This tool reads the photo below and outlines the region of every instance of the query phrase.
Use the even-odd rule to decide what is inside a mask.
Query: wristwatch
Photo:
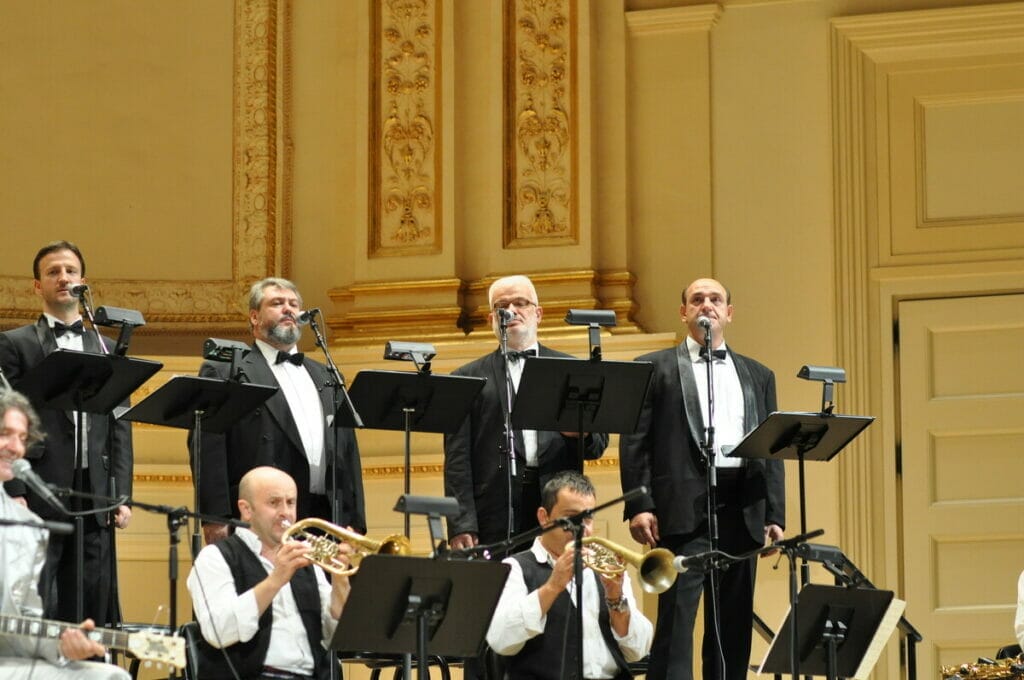
[[[617,600],[606,599],[606,603],[608,607],[609,611],[623,613],[629,611],[629,604],[628,599],[624,596],[620,596]]]

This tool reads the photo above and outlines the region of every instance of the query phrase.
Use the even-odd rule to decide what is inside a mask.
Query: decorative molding
[[[505,221],[503,231],[503,245],[507,248],[579,244],[579,163],[577,108],[577,0],[504,0],[505,18],[505,169]]]
[[[234,60],[233,159],[232,274],[230,280],[131,280],[111,278],[90,279],[90,284],[97,298],[142,311],[148,324],[136,333],[150,335],[206,334],[236,329],[243,314],[244,296],[254,280],[276,273],[284,234],[278,224],[277,201],[278,180],[277,155],[277,128],[278,0],[236,0],[234,7]],[[0,311],[0,326],[33,322],[40,313],[30,277],[0,277],[0,293],[15,304]]]
[[[629,34],[636,36],[663,33],[672,33],[698,31],[711,31],[721,15],[722,7],[718,4],[708,4],[699,6],[630,11],[625,14],[627,30]]]
[[[340,345],[372,344],[400,337],[415,337],[424,341],[451,340],[461,339],[466,334],[459,328],[463,312],[459,304],[462,287],[461,280],[452,278],[358,283],[344,288],[336,288],[328,291],[329,298],[343,311],[340,315],[328,317],[328,324]]]
[[[369,257],[435,254],[442,251],[442,115],[440,74],[442,69],[442,24],[441,3],[434,0],[385,0],[374,3],[372,35],[373,43],[370,148],[370,220]]]
[[[600,301],[600,308],[614,311],[616,315],[617,325],[609,330],[614,334],[638,333],[643,331],[634,319],[639,307],[634,298],[633,292],[636,281],[635,275],[628,271],[624,270],[598,272],[595,283]]]

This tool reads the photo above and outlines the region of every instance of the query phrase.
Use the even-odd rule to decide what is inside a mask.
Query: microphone
[[[498,308],[496,311],[499,317],[502,326],[503,325],[515,320],[516,316],[514,312],[508,309]]]
[[[672,562],[672,568],[679,573],[684,573],[693,568],[701,566],[707,563],[718,551],[709,551],[688,556],[684,555],[675,557]]]
[[[64,506],[54,494],[47,483],[34,472],[29,461],[22,458],[13,462],[12,467],[14,476],[22,481],[47,503],[62,512],[66,513]]]
[[[297,323],[300,325],[307,325],[315,316],[320,315],[321,311],[319,308],[312,308],[314,309],[307,310],[300,313],[297,319]]]
[[[697,322],[700,327],[706,330],[710,330],[712,326],[712,322],[710,318],[702,315],[698,318]]]
[[[69,294],[77,298],[81,298],[83,294],[89,290],[89,286],[86,284],[77,284],[72,286],[68,290]]]

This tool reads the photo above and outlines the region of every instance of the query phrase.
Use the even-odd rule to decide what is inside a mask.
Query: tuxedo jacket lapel
[[[499,428],[499,435],[503,430],[503,414],[504,404],[508,403],[509,389],[505,371],[504,360],[499,349],[490,355],[489,367],[490,379],[496,387],[499,396],[498,409],[496,414]],[[514,431],[514,448],[517,460],[525,465],[525,447],[520,429]]]
[[[760,408],[755,389],[761,386],[756,384],[747,362],[743,357],[732,354],[734,363],[743,392],[744,400],[744,431],[748,433],[754,429],[767,417],[767,413],[762,413]]]
[[[692,361],[686,347],[686,343],[684,342],[676,346],[676,360],[688,427],[693,440],[696,444],[695,450],[700,451],[700,445],[704,438],[704,427],[703,414],[701,408]]]
[[[277,387],[278,391],[265,402],[265,408],[272,418],[286,435],[293,446],[300,452],[305,451],[296,425],[285,397],[276,378],[262,353],[258,347],[254,345],[252,349],[242,361],[244,371],[250,382],[270,386]]]

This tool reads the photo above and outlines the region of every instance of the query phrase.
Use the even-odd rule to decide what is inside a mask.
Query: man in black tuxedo
[[[733,309],[727,289],[714,279],[697,279],[684,291],[680,314],[690,334],[679,346],[638,357],[654,364],[654,373],[635,433],[620,437],[620,470],[623,490],[646,486],[650,493],[627,504],[625,512],[633,538],[643,544],[665,547],[680,555],[692,555],[709,550],[707,495],[708,466],[700,443],[705,441],[707,398],[705,331],[700,321],[710,321],[714,367],[714,411],[719,549],[731,554],[740,554],[783,538],[785,506],[784,473],[782,461],[728,459],[720,451],[729,450],[776,409],[775,375],[763,365],[724,346],[724,328],[732,321]],[[742,680],[747,676],[752,634],[752,608],[756,561],[752,559],[733,565],[720,573],[721,649],[716,644],[711,621],[712,608],[706,605],[702,668],[704,679]],[[659,597],[658,615],[648,674],[653,680],[691,680],[694,621],[702,592],[708,593],[709,580],[700,568],[681,573],[673,586]],[[718,674],[719,662],[724,663],[724,673]]]
[[[199,376],[280,387],[268,400],[235,422],[225,434],[203,433],[200,456],[200,511],[205,514],[237,517],[238,486],[245,473],[258,466],[271,466],[285,471],[298,486],[297,518],[317,517],[364,532],[366,527],[360,457],[353,429],[335,425],[335,383],[326,367],[296,351],[296,344],[301,336],[299,318],[303,303],[295,284],[283,278],[269,278],[254,283],[249,294],[249,322],[255,340],[251,350],[238,362],[235,375],[230,375],[230,363],[206,361],[201,367]],[[203,525],[206,542],[210,544],[229,535],[226,524],[208,523]],[[331,497],[333,473],[334,504]]]
[[[518,386],[525,361],[520,352],[531,352],[542,357],[569,357],[537,343],[537,330],[543,313],[534,285],[526,276],[511,276],[496,280],[489,289],[490,319],[495,333],[500,339],[502,323],[500,313],[506,313],[508,358],[503,356],[500,348],[454,371],[453,375],[483,377],[487,380],[460,429],[445,436],[445,464],[444,471],[446,495],[454,496],[460,504],[460,515],[448,522],[450,544],[457,549],[495,542],[536,525],[536,508],[540,506],[540,489],[553,474],[562,470],[580,470],[577,432],[515,431],[516,476],[511,481],[511,502],[513,522],[509,524],[509,457],[505,449],[504,404],[508,403],[508,380],[513,382],[513,392]],[[584,440],[584,458],[595,459],[602,455],[608,442],[606,434],[586,434]]]
[[[85,263],[79,248],[68,241],[58,241],[46,245],[38,251],[33,263],[34,289],[42,302],[43,313],[37,323],[0,333],[0,365],[9,380],[16,385],[24,374],[58,349],[99,353],[101,349],[95,332],[84,332],[77,297],[71,294],[71,287],[85,281]],[[26,454],[35,472],[48,483],[102,496],[130,495],[132,491],[133,455],[130,423],[102,415],[82,414],[86,429],[84,457],[76,461],[76,417],[74,412],[37,408],[46,438]],[[118,622],[118,607],[111,602],[112,560],[110,520],[106,513],[85,517],[84,552],[84,615],[102,626]],[[46,607],[46,617],[65,621],[76,620],[77,584],[73,536],[52,536],[49,542],[46,564],[40,581],[40,591]],[[25,487],[21,481],[13,480],[6,485],[9,494],[45,519],[67,519],[64,515]],[[131,508],[122,505],[114,514],[113,523],[117,528],[126,528],[131,517]],[[83,500],[79,505],[84,509],[92,509],[103,504]],[[105,340],[108,350],[113,345]],[[111,490],[111,477],[116,488]]]

